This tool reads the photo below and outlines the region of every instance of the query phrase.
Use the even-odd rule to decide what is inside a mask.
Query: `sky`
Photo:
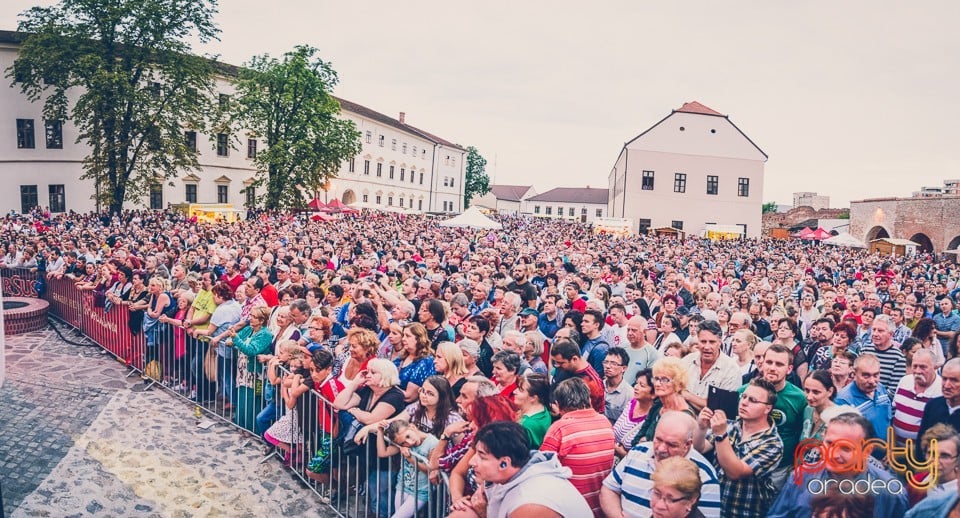
[[[462,145],[475,145],[488,161],[487,171],[494,183],[535,185],[539,193],[556,186],[604,186],[622,145],[688,101],[697,101],[727,116],[769,156],[765,169],[764,201],[790,204],[795,191],[814,191],[830,196],[833,207],[846,207],[850,200],[887,196],[906,196],[923,186],[941,186],[944,179],[960,177],[960,67],[960,40],[954,33],[960,2],[823,1],[791,2],[775,0],[643,2],[631,1],[578,2],[551,0],[459,2],[418,0],[400,2],[289,0],[220,0],[217,20],[221,39],[194,49],[233,64],[243,64],[255,55],[279,56],[300,44],[312,44],[340,75],[334,94],[394,117],[403,110],[408,123]],[[0,29],[15,30],[18,14],[31,6],[55,4],[44,0],[3,0],[0,4]]]

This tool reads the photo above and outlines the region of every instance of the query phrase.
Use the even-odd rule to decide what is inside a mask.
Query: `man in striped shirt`
[[[928,401],[942,395],[942,380],[936,371],[934,353],[927,349],[920,349],[913,355],[912,368],[912,373],[903,377],[897,387],[893,401],[894,411],[892,423],[898,445],[903,445],[906,439],[911,439],[916,443],[919,429],[924,409]]]
[[[888,390],[888,394],[892,399],[896,387],[900,381],[906,374],[906,361],[899,345],[892,340],[892,333],[895,327],[892,318],[886,315],[879,315],[874,321],[872,327],[872,342],[861,347],[860,354],[870,353],[876,356],[880,363],[881,369],[880,382]]]
[[[657,425],[653,441],[640,443],[631,450],[604,481],[600,496],[602,509],[607,517],[625,516],[645,518],[651,516],[651,495],[653,488],[651,477],[660,461],[676,456],[688,458],[698,466],[702,483],[697,508],[705,518],[719,518],[721,509],[720,486],[716,471],[706,458],[692,447],[696,425],[695,418],[682,412],[671,411],[663,414]]]
[[[581,378],[571,378],[560,383],[554,391],[554,406],[553,410],[561,414],[561,418],[550,426],[541,446],[540,450],[556,452],[561,464],[573,471],[570,481],[583,496],[597,517],[603,516],[600,507],[600,490],[604,480],[611,471],[613,465],[615,441],[612,426],[605,416],[592,408],[590,391]]]

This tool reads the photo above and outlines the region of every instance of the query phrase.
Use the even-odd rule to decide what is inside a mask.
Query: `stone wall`
[[[808,219],[839,219],[850,213],[848,209],[823,209],[817,210],[809,206],[801,206],[784,213],[767,213],[762,216],[762,227],[765,235],[772,229],[779,228],[788,228]]]
[[[926,198],[888,198],[870,199],[851,202],[851,216],[850,234],[866,242],[874,238],[881,227],[893,238],[911,239],[924,245],[924,235],[935,253],[960,246],[960,196],[945,196]]]

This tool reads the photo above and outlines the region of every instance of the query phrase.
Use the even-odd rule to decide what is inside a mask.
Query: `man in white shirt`
[[[710,385],[723,389],[733,391],[740,387],[742,380],[739,367],[734,359],[720,352],[722,331],[718,323],[714,321],[705,321],[700,324],[698,335],[699,343],[699,351],[690,354],[683,359],[688,369],[688,383],[683,395],[687,402],[698,409],[702,409],[706,404]]]
[[[914,354],[911,371],[900,380],[893,398],[893,418],[891,423],[894,428],[897,444],[903,446],[905,439],[911,439],[916,443],[918,439],[917,435],[924,410],[928,401],[934,398],[942,396],[942,379],[936,371],[936,357],[929,349],[920,349]]]

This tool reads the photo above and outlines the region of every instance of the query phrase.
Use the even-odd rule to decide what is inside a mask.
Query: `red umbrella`
[[[802,239],[811,239],[811,237],[814,232],[813,230],[808,227],[803,228],[799,233],[799,237]]]
[[[317,198],[315,198],[309,202],[307,207],[312,210],[316,211],[324,209],[327,206]]]
[[[823,240],[828,238],[832,236],[830,233],[822,228],[817,228],[816,230],[811,232],[809,239],[819,240]]]

